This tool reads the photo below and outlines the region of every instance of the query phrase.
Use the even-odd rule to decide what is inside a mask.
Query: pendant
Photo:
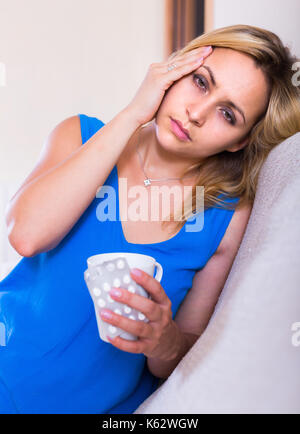
[[[144,182],[145,186],[149,186],[151,183],[150,178],[149,180],[148,178],[144,180]]]

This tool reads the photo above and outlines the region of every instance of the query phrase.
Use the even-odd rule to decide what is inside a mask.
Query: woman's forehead
[[[237,102],[239,106],[242,106],[248,120],[257,117],[257,114],[263,111],[267,102],[267,82],[263,72],[255,63],[253,57],[235,50],[223,48],[215,48],[212,54],[206,58],[204,64],[199,70],[205,71],[211,82],[212,76],[215,83],[214,89],[228,99]]]

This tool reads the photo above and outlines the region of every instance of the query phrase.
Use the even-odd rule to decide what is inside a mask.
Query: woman
[[[254,199],[259,171],[269,152],[283,140],[300,130],[299,90],[291,83],[293,58],[275,34],[255,27],[239,25],[216,30],[195,39],[164,62],[150,65],[147,75],[131,103],[105,125],[98,119],[81,114],[64,120],[51,132],[39,163],[12,199],[6,215],[10,242],[24,257],[0,284],[0,321],[5,325],[6,346],[0,348],[0,412],[7,413],[131,413],[157,388],[159,378],[166,379],[204,330],[211,316],[243,236]],[[150,293],[152,300],[121,290],[121,300],[111,294],[112,298],[139,310],[148,317],[149,323],[130,320],[116,314],[104,320],[138,336],[137,342],[116,337],[108,344],[99,339],[93,304],[83,279],[87,258],[95,254],[116,251],[136,252],[153,256],[163,265],[164,274],[160,285],[149,275],[132,273],[132,278]],[[171,221],[164,221],[159,207],[159,221],[97,220],[98,188],[104,184],[115,188],[117,215],[123,216],[133,203],[120,186],[121,179],[126,179],[128,191],[131,187],[176,186],[181,193],[186,186],[193,186],[193,198],[198,199],[196,186],[204,186],[204,226],[196,231],[186,227],[197,217],[195,202],[184,213],[173,206]],[[151,194],[147,200],[152,204]]]

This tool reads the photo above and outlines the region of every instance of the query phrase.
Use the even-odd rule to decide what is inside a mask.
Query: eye
[[[207,81],[204,77],[198,74],[193,74],[193,79],[197,86],[197,87],[204,88],[205,92],[209,87]],[[224,114],[223,118],[232,125],[235,125],[236,121],[235,117],[232,112],[225,109],[221,109],[222,113],[224,113]]]
[[[224,119],[230,123],[231,125],[235,125],[236,121],[235,117],[227,110],[225,109],[220,110],[223,112],[225,116],[224,115]],[[229,117],[226,116],[229,115]]]
[[[204,89],[207,90],[208,86],[206,79],[203,76],[196,74],[193,75],[193,80],[196,82],[198,87],[202,87],[197,83],[201,82],[200,83],[204,84]]]

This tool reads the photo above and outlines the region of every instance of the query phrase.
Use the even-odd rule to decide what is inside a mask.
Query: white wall
[[[150,63],[163,60],[163,0],[0,0],[0,65],[5,65],[6,77],[6,85],[0,82],[0,182],[22,182],[32,169],[37,160],[44,141],[52,128],[64,118],[80,113],[96,116],[107,122],[130,102],[143,79]]]
[[[230,25],[239,24],[248,24],[264,28],[275,33],[281,38],[283,42],[291,48],[293,53],[300,59],[300,32],[299,28],[300,12],[300,0],[253,0],[249,1],[245,0],[213,0],[213,25],[214,29]]]

